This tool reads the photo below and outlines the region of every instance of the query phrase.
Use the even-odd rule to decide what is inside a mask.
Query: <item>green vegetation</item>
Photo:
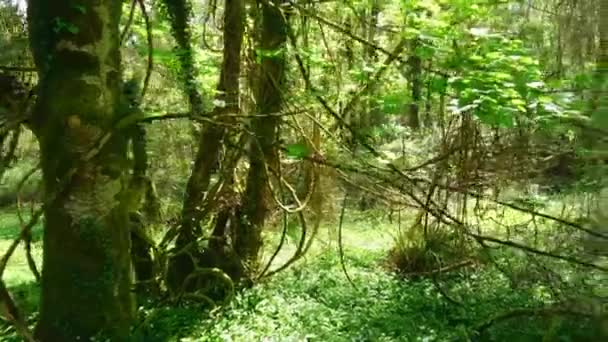
[[[100,341],[608,341],[608,100],[608,0],[369,0],[303,1],[287,0],[29,0],[0,0],[0,341],[55,342]]]
[[[290,269],[238,295],[228,306],[213,310],[193,302],[184,302],[178,305],[165,305],[150,297],[140,305],[134,339],[145,341],[262,341],[267,339],[285,341],[459,341],[473,338],[475,330],[508,307],[531,311],[552,304],[551,290],[544,285],[527,257],[504,248],[493,252],[504,268],[509,267],[518,278],[510,279],[496,268],[479,265],[438,276],[437,281],[426,278],[404,278],[394,271],[387,255],[398,227],[368,213],[365,217],[345,223],[344,261],[353,284],[344,275],[335,241],[329,237],[336,226],[323,226],[318,236],[318,242],[302,261]],[[483,341],[500,341],[514,339],[518,341],[558,340],[563,341],[593,341],[599,338],[600,330],[593,320],[521,315],[496,324],[483,333]],[[20,252],[11,259],[6,281],[20,305],[28,312],[35,311],[40,292]],[[2,239],[2,245],[7,244],[18,232],[14,211],[10,210],[2,216],[3,225],[13,224],[12,235]],[[277,263],[282,263],[295,249],[294,244],[288,244]],[[18,337],[7,334],[5,341],[19,341]],[[516,221],[524,217],[512,214],[507,220]],[[271,242],[278,242],[275,234]],[[39,242],[33,250],[39,251]]]

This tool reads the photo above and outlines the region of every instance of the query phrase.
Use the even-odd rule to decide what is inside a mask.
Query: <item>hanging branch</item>
[[[24,235],[22,240],[23,240],[26,253],[27,262],[30,269],[35,278],[35,279],[39,284],[41,277],[34,260],[31,251],[32,235],[31,230],[27,230]],[[24,227],[26,224],[22,214],[21,201],[21,194],[23,187],[29,178],[34,174],[40,169],[40,165],[37,165],[28,172],[21,180],[18,184],[16,189],[17,195],[17,214],[21,227]]]
[[[145,5],[144,0],[133,0],[138,2],[143,17],[145,22],[147,39],[147,67],[145,76],[141,92],[140,98],[142,103],[148,88],[154,63],[153,58],[153,50],[154,52],[153,43],[153,38],[151,25],[149,17]]]
[[[266,274],[265,274],[271,265],[272,261],[278,254],[283,245],[283,241],[281,241],[273,256],[263,271],[258,278],[269,277],[286,269],[303,256],[310,246],[317,232],[319,225],[315,223],[315,227],[307,243],[306,237],[308,230],[306,220],[302,211],[306,207],[307,203],[315,189],[314,177],[311,181],[312,183],[308,189],[312,189],[308,193],[304,204],[301,204],[296,192],[290,184],[286,182],[280,172],[272,172],[280,181],[280,185],[283,184],[289,188],[292,199],[297,203],[298,208],[294,210],[288,208],[280,202],[277,203],[281,208],[284,214],[291,213],[296,213],[300,222],[302,232],[296,250],[291,258],[286,261],[283,265],[272,271]],[[274,193],[269,177],[267,177],[268,181],[267,182],[274,199],[277,201],[276,195]],[[281,186],[279,192],[283,193]],[[284,232],[286,232],[286,227],[284,227]],[[278,168],[280,169],[280,162]]]
[[[338,243],[340,262],[342,270],[348,281],[355,290],[358,290],[358,288],[350,276],[347,270],[344,258],[345,254],[344,252],[342,236],[343,228],[343,223],[346,209],[348,194],[346,191],[343,199],[342,206],[339,220],[338,233]]]
[[[9,142],[7,151],[0,156],[0,177],[1,179],[7,169],[10,165],[14,158],[21,134],[21,128],[19,125],[14,129]],[[2,147],[2,142],[0,142],[0,150]],[[3,141],[5,136],[3,136]]]
[[[288,228],[288,212],[282,209],[282,216],[283,226],[281,236],[277,247],[274,252],[271,256],[268,262],[258,277],[258,280],[265,276],[275,259],[279,253],[281,251],[286,240]],[[283,197],[281,202],[286,202],[285,195],[284,197],[283,191],[282,182],[279,182],[279,192]],[[282,168],[280,162],[277,167],[278,169],[278,177],[282,179]]]
[[[266,274],[264,277],[270,277],[286,269],[303,256],[305,251],[307,230],[307,225],[306,221],[302,212],[297,213],[299,219],[302,230],[298,245],[294,253],[291,258],[286,261],[283,265],[272,271]],[[262,276],[258,277],[261,278]]]
[[[30,342],[36,342],[18,308],[10,295],[6,286],[0,277],[0,317],[5,318],[9,323],[13,324],[19,335],[24,338],[25,341]]]
[[[351,32],[347,29],[317,14],[292,0],[287,0],[288,3],[295,8],[306,15],[311,17],[324,24],[336,31],[370,48],[380,52],[390,57],[394,54],[387,49],[365,39]],[[449,77],[448,73],[437,70],[430,70],[426,68],[422,68],[426,71],[442,76]],[[407,58],[398,55],[393,57],[394,59],[399,61],[402,63],[407,63]]]
[[[126,24],[124,28],[122,33],[121,33],[119,41],[121,45],[122,45],[126,37],[130,30],[131,25],[134,18],[135,11],[137,0],[132,0],[130,8],[129,16]]]
[[[485,241],[494,243],[518,249],[529,253],[543,256],[564,261],[581,266],[589,268],[596,269],[601,271],[608,272],[608,267],[603,266],[581,260],[573,257],[556,254],[536,249],[516,242],[498,239],[493,237],[479,235],[471,232],[464,233],[478,241]]]
[[[38,70],[34,67],[25,67],[5,66],[0,66],[0,71],[11,72],[35,72]]]
[[[528,316],[538,316],[549,317],[557,315],[567,316],[584,317],[589,319],[594,317],[587,313],[572,310],[558,307],[549,307],[547,308],[523,308],[515,309],[491,318],[477,327],[473,331],[477,336],[481,336],[492,326],[496,324],[510,319]]]
[[[387,57],[380,68],[376,72],[356,93],[352,96],[350,100],[345,106],[341,114],[343,117],[347,117],[350,112],[357,105],[358,101],[368,93],[372,91],[375,86],[379,83],[381,79],[392,63],[396,60],[407,44],[407,39],[401,39],[394,49],[392,53],[389,55]]]

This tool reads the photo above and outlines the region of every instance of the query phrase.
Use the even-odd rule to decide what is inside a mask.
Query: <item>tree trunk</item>
[[[194,63],[194,59],[191,46],[191,35],[189,25],[191,13],[191,6],[187,0],[162,0],[171,21],[172,34],[178,45],[176,52],[180,63],[181,71],[182,83],[190,104],[191,110],[194,115],[199,115],[203,113],[203,106],[202,97],[197,88],[196,81],[196,71]]]
[[[130,134],[133,157],[133,162],[132,175],[129,187],[128,204],[129,215],[131,227],[131,259],[133,263],[134,271],[139,290],[155,290],[151,283],[155,274],[154,263],[151,251],[153,244],[147,233],[146,226],[148,222],[158,216],[158,211],[149,210],[155,205],[150,203],[149,192],[152,191],[153,184],[147,175],[148,165],[146,142],[146,133],[145,128],[141,125],[135,125],[131,130]]]
[[[266,167],[272,168],[277,161],[277,157],[275,145],[277,138],[277,130],[279,123],[279,117],[275,116],[257,117],[252,119],[252,127],[255,135],[250,145],[249,160],[250,164],[248,173],[246,190],[240,214],[240,223],[237,227],[235,249],[248,269],[249,275],[253,275],[257,270],[259,253],[262,246],[262,237],[261,232],[268,210],[269,189],[267,183],[269,181]],[[285,76],[285,57],[284,50],[287,37],[286,14],[281,11],[280,1],[272,0],[269,4],[265,2],[260,3],[261,12],[260,37],[256,51],[260,52],[258,67],[258,83],[255,90],[257,114],[261,115],[279,113],[282,107]]]
[[[30,125],[39,139],[45,194],[45,211],[43,265],[39,321],[36,330],[38,340],[56,342],[86,340],[100,333],[107,335],[114,341],[126,341],[134,315],[134,302],[130,287],[132,283],[129,250],[130,246],[128,214],[123,201],[128,189],[128,180],[125,172],[127,141],[125,134],[115,133],[95,155],[86,157],[118,120],[121,92],[121,75],[118,26],[121,13],[121,1],[80,0],[77,7],[70,1],[30,0],[28,10],[31,47],[39,75],[38,98]]]
[[[360,112],[357,124],[357,129],[365,135],[370,134],[375,121],[374,119],[378,117],[377,104],[375,100],[376,94],[376,88],[372,87],[366,96],[364,108]],[[380,10],[380,4],[378,0],[372,0],[370,5],[369,14],[369,22],[367,30],[367,41],[373,44],[376,44],[377,27]],[[367,46],[365,49],[365,55],[364,59],[367,67],[373,68],[377,62],[377,54],[375,48],[371,46]],[[374,82],[372,79],[373,74],[369,71],[367,78],[367,83]]]
[[[208,190],[213,170],[218,161],[222,141],[226,131],[225,125],[207,125],[200,138],[198,149],[193,169],[187,185],[182,211],[182,218],[180,230],[176,243],[178,249],[183,248],[196,238],[198,227],[202,219],[202,204],[205,192]],[[220,104],[214,110],[219,117],[223,114],[239,112],[239,81],[241,62],[241,50],[244,30],[243,17],[244,8],[242,0],[226,0],[224,18],[224,51],[223,64],[217,89],[218,93],[217,99]],[[174,282],[179,285],[193,269],[193,263],[186,253],[178,256],[173,260],[170,273]]]
[[[416,51],[420,44],[419,38],[414,38],[411,43],[411,54],[409,59],[410,73],[410,83],[412,99],[409,108],[409,113],[408,124],[412,129],[417,130],[420,126],[419,108],[422,92],[422,83],[421,79],[422,67],[422,62]]]

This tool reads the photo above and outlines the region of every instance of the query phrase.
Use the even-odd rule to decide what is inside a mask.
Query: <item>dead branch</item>
[[[428,271],[417,272],[407,273],[403,275],[405,276],[412,277],[423,276],[423,277],[439,275],[440,274],[446,273],[466,267],[476,265],[477,261],[473,259],[468,259],[453,264]]]
[[[583,317],[589,319],[594,317],[590,314],[567,309],[558,307],[550,307],[546,308],[531,308],[533,309],[523,308],[515,309],[491,318],[474,329],[474,333],[479,336],[483,335],[490,327],[501,322],[515,318],[530,316],[550,317],[556,315],[567,316]]]
[[[25,341],[30,342],[36,342],[26,323],[19,310],[9,293],[3,280],[0,277],[0,318],[4,319],[13,325],[19,334],[23,337]]]

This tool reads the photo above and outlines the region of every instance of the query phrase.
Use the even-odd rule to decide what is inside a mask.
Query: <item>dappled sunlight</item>
[[[83,1],[0,0],[0,341],[53,342],[91,341],[158,342],[523,341],[608,341],[608,166],[607,37],[608,0],[342,0],[336,1],[246,0],[204,1],[174,0]]]

